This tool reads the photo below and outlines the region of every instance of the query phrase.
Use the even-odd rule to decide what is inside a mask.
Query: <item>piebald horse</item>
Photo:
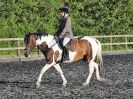
[[[66,86],[67,82],[67,81],[59,64],[62,57],[62,50],[56,42],[56,41],[52,35],[48,35],[47,33],[29,33],[25,35],[24,40],[26,46],[24,50],[24,53],[25,57],[28,57],[31,52],[32,49],[36,47],[38,47],[42,53],[43,53],[45,57],[47,62],[45,66],[43,67],[37,80],[36,85],[38,88],[40,85],[41,79],[43,75],[46,71],[47,70],[51,67],[55,67],[55,68],[59,73],[63,81],[63,86]],[[70,47],[68,49],[69,54],[69,58],[70,60],[66,62],[73,62],[78,61],[83,59],[84,61],[88,63],[89,67],[89,74],[86,81],[82,84],[85,86],[89,84],[91,77],[94,71],[95,68],[96,72],[96,76],[97,80],[101,81],[105,79],[103,78],[101,78],[99,74],[99,66],[100,68],[103,64],[101,50],[101,45],[99,41],[97,39],[89,37],[90,36],[86,36],[82,37],[79,37],[72,39],[70,43]]]

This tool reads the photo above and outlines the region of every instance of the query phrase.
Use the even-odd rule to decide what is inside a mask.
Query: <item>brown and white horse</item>
[[[67,81],[59,64],[62,56],[62,49],[59,47],[54,38],[54,36],[46,34],[47,33],[29,33],[25,35],[24,41],[26,45],[24,52],[24,54],[27,58],[33,48],[38,47],[40,50],[44,55],[46,59],[47,63],[42,69],[38,78],[37,83],[36,81],[36,86],[39,87],[40,85],[41,79],[46,70],[53,66],[58,71],[62,78],[63,82],[63,86],[66,86],[67,82]],[[70,48],[68,49],[69,53],[69,58],[70,60],[66,62],[74,62],[82,59],[86,62],[88,63],[89,67],[89,74],[86,81],[82,84],[85,86],[89,84],[91,77],[94,71],[95,68],[96,72],[96,76],[97,80],[101,81],[105,79],[103,78],[101,78],[99,74],[99,66],[100,68],[103,64],[102,59],[101,49],[101,45],[100,42],[96,39],[92,38],[88,36],[83,36],[85,37],[78,37],[74,39],[71,40]]]

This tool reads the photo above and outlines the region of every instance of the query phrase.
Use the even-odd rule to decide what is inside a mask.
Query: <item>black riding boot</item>
[[[62,62],[70,60],[69,59],[68,51],[67,50],[66,46],[64,46],[63,48],[63,52],[62,56],[63,54],[61,61]]]

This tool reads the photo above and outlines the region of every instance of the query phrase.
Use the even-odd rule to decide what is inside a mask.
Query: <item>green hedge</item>
[[[0,36],[1,38],[12,37],[23,37],[25,33],[30,32],[34,32],[38,29],[42,29],[41,30],[51,34],[55,33],[58,24],[57,24],[59,17],[57,12],[59,7],[66,5],[70,8],[70,14],[72,18],[72,26],[73,30],[76,35],[105,35],[126,34],[133,34],[133,6],[133,0],[1,0],[0,3]]]

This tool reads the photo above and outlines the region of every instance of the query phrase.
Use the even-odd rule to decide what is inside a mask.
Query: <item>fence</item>
[[[102,44],[102,46],[107,46],[110,48],[107,50],[102,52],[121,52],[125,51],[130,52],[128,51],[133,51],[133,35],[110,35],[106,36],[91,36],[98,39],[100,38],[104,38],[110,42],[103,42],[105,43],[101,42]],[[113,49],[113,46],[121,46],[124,45],[124,49],[115,49],[117,50]],[[121,38],[123,38],[122,42],[121,39]],[[130,46],[130,49],[127,47]]]
[[[110,52],[116,52],[127,51],[125,52],[132,51],[133,53],[133,35],[109,35],[107,36],[90,36],[98,39],[99,39],[101,43],[104,50],[103,49],[103,53]],[[21,56],[20,51],[24,49],[24,43],[22,47],[20,44],[21,41],[22,43],[23,39],[24,38],[2,38],[1,37],[0,42],[5,41],[3,42],[9,41],[7,42],[12,41],[13,41],[17,44],[16,45],[15,47],[10,47],[6,48],[8,47],[4,48],[0,48],[0,51],[9,51],[13,50],[16,51],[16,55],[15,53],[16,57],[20,56],[19,57]],[[123,46],[123,47],[119,49],[118,48],[116,49],[112,47],[115,46]],[[37,53],[36,55],[38,55]]]

